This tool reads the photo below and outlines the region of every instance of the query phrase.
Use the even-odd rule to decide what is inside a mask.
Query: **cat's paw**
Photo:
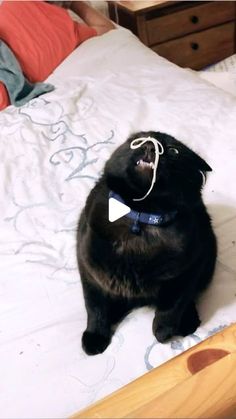
[[[198,315],[196,308],[193,306],[183,316],[180,323],[178,330],[178,335],[183,336],[187,336],[195,332],[196,330],[199,326],[201,322]]]
[[[102,353],[106,349],[109,344],[111,339],[110,336],[106,336],[100,335],[101,334],[94,332],[86,331],[83,333],[82,340],[82,346],[84,351],[89,355],[94,355]]]
[[[174,328],[172,327],[167,326],[163,325],[159,325],[154,328],[153,329],[153,333],[159,343],[164,343],[170,339],[176,334]]]

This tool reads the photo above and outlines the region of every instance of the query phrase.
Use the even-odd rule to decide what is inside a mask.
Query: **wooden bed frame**
[[[84,410],[73,415],[72,419],[85,418],[206,418],[215,417],[220,418],[224,417],[231,418],[236,417],[236,323],[235,323],[181,354],[158,367]]]

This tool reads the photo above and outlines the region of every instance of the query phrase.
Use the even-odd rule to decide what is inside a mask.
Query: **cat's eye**
[[[171,155],[178,155],[179,154],[179,150],[177,148],[171,147],[169,148],[168,149],[168,153]]]

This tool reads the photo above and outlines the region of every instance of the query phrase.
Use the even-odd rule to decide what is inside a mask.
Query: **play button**
[[[123,203],[112,197],[109,198],[108,213],[108,218],[110,222],[113,222],[127,214],[132,210],[129,207]]]

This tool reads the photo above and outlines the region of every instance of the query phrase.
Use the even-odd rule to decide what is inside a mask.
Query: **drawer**
[[[148,42],[149,46],[185,35],[234,20],[235,16],[235,2],[229,1],[213,1],[205,4],[201,4],[195,7],[195,6],[163,16],[157,17],[146,21],[146,26]]]
[[[235,26],[234,22],[232,22],[213,28],[183,37],[178,39],[154,46],[152,49],[160,55],[180,66],[185,67],[189,67],[197,70],[221,60],[233,54],[234,52],[234,46]]]

